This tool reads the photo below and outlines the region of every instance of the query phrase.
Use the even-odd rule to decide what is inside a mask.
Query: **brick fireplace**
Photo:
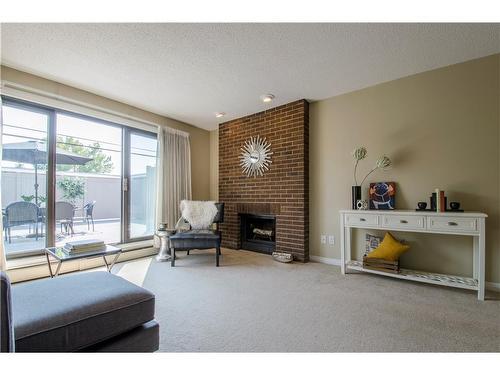
[[[273,236],[275,249],[293,254],[295,259],[301,261],[309,261],[309,201],[308,136],[309,120],[308,101],[300,100],[225,123],[219,124],[219,201],[225,202],[225,222],[221,226],[224,247],[240,249],[242,245],[242,232],[241,218],[243,214],[267,217],[273,217],[275,221],[275,232]],[[257,135],[271,142],[272,162],[270,168],[263,176],[249,177],[242,173],[239,157],[241,148],[246,140]]]

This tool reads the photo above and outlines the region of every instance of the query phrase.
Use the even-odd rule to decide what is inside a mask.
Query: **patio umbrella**
[[[3,145],[3,149],[2,160],[24,163],[28,163],[34,165],[35,177],[35,182],[34,186],[35,190],[35,202],[38,206],[38,183],[37,168],[38,164],[47,164],[47,147],[45,142],[37,141],[24,141],[26,142],[12,143]],[[92,160],[92,158],[84,157],[56,147],[56,164],[65,165],[83,165]]]

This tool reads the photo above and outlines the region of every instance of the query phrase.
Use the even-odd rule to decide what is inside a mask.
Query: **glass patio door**
[[[94,118],[48,107],[2,97],[2,146],[3,154],[1,163],[2,217],[4,228],[4,242],[7,258],[41,254],[46,246],[61,246],[70,241],[98,239],[108,244],[115,244],[150,239],[154,233],[156,190],[156,161],[157,143],[156,134]]]
[[[47,193],[47,168],[48,160],[47,143],[51,112],[41,109],[13,103],[2,103],[2,138],[3,156],[1,163],[2,214],[4,232],[4,247],[8,258],[39,253],[46,245],[47,219],[46,211]]]
[[[70,241],[85,240],[101,240],[108,244],[116,244],[122,242],[121,234],[122,200],[121,195],[122,175],[122,127],[85,116],[59,111],[56,115],[57,134],[56,143],[57,147],[55,197],[55,246],[61,246]]]
[[[154,233],[156,190],[156,156],[157,140],[155,134],[133,129],[127,129],[125,133],[125,139],[124,182],[123,186],[124,194],[124,214],[125,212],[124,235],[126,241],[150,238]]]

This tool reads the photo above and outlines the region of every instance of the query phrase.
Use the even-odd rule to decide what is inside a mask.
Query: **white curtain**
[[[0,217],[0,270],[6,271],[6,261],[4,245],[3,240],[4,236],[3,235],[3,218],[1,214]],[[2,111],[2,102],[0,97],[0,162],[2,159],[2,134],[3,130]],[[0,207],[2,207],[1,192],[1,187],[0,190]],[[0,188],[1,186],[1,171],[0,169]]]
[[[192,194],[191,187],[191,158],[189,134],[178,130],[166,128],[159,126],[158,131],[157,176],[157,199],[156,224],[167,223],[168,228],[173,228],[180,216],[180,211],[179,206],[182,199],[191,199]]]

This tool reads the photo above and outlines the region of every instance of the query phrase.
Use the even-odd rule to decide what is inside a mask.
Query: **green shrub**
[[[79,178],[75,178],[65,177],[57,182],[57,186],[63,191],[63,198],[68,199],[71,203],[75,204],[77,200],[84,197],[85,189],[85,182]]]

